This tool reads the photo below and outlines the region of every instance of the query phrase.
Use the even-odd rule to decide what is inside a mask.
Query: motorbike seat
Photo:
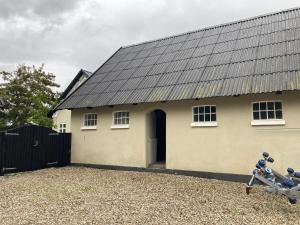
[[[300,172],[295,172],[294,175],[296,178],[300,178]]]
[[[288,173],[297,178],[300,178],[300,172],[295,172],[293,168],[289,168],[287,169]]]

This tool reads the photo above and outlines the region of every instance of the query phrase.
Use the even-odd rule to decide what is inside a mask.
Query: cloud
[[[29,18],[48,19],[54,18],[66,12],[68,12],[76,8],[77,4],[78,4],[79,0],[23,0],[0,0],[0,18],[5,19],[9,19],[17,17]]]
[[[57,80],[64,89],[81,67],[93,71],[97,68],[115,51],[121,46],[127,45],[194,30],[209,26],[280,10],[297,6],[298,2],[294,0],[226,0],[150,0],[106,0],[4,0],[0,0],[0,70],[10,68],[14,65],[23,63],[38,64],[45,63],[45,68],[57,75]]]

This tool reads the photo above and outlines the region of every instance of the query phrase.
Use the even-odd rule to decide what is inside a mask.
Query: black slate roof
[[[72,92],[74,88],[76,84],[77,86],[78,81],[84,77],[84,79],[86,79],[92,75],[92,73],[86,70],[82,69],[80,69],[76,76],[74,78],[70,83],[63,93],[61,94],[60,99],[64,99],[65,98],[72,93]]]
[[[191,99],[195,99],[219,96],[229,96],[256,93],[261,93],[288,90],[300,90],[300,7],[283,11],[207,28],[174,36],[121,48],[115,53],[82,85],[57,107],[57,109],[70,108],[95,107],[100,106]]]

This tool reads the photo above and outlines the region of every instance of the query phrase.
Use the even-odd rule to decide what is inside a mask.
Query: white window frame
[[[83,120],[82,127],[79,129],[84,130],[96,130],[97,128],[98,123],[98,119],[99,117],[97,113],[84,113],[83,116]],[[86,125],[85,122],[86,115],[92,115],[90,114],[95,115],[96,115],[96,125]]]
[[[251,125],[253,126],[257,126],[280,125],[285,125],[286,123],[285,121],[283,111],[284,113],[284,108],[282,100],[265,100],[261,101],[256,101],[251,103]],[[254,117],[253,112],[254,114],[253,106],[255,103],[259,103],[260,106],[260,103],[267,103],[269,102],[280,102],[282,107],[281,108],[282,115],[282,119],[275,119],[277,118],[271,119],[254,119]],[[261,110],[259,109],[259,111],[258,109],[259,115]],[[268,112],[268,109],[265,110]],[[275,108],[274,111],[276,111]],[[267,116],[268,118],[268,113]],[[276,115],[275,116],[276,118]]]
[[[66,133],[66,126],[67,128],[66,123],[62,122],[64,123],[59,123],[59,133]],[[60,125],[64,125],[64,127],[63,127]]]
[[[112,122],[111,129],[129,129],[130,125],[129,126],[130,122],[130,112],[127,110],[123,110],[121,111],[116,111],[112,112]],[[128,124],[115,124],[115,114],[117,113],[121,113],[123,112],[128,113]],[[122,117],[121,118],[122,120]]]
[[[216,105],[195,105],[197,106],[192,106],[192,123],[189,125],[192,127],[216,127],[218,126],[217,119],[217,109]],[[194,108],[200,107],[204,107],[204,108],[208,106],[211,107],[215,107],[216,109],[216,121],[204,121],[200,122],[194,121]]]

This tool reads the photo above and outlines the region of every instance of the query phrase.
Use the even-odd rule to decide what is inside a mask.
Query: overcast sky
[[[14,70],[18,64],[39,65],[44,63],[46,70],[55,74],[63,90],[81,68],[91,71],[95,70],[120,47],[131,44],[194,30],[209,26],[285,9],[300,6],[300,0],[0,0],[0,70]]]

